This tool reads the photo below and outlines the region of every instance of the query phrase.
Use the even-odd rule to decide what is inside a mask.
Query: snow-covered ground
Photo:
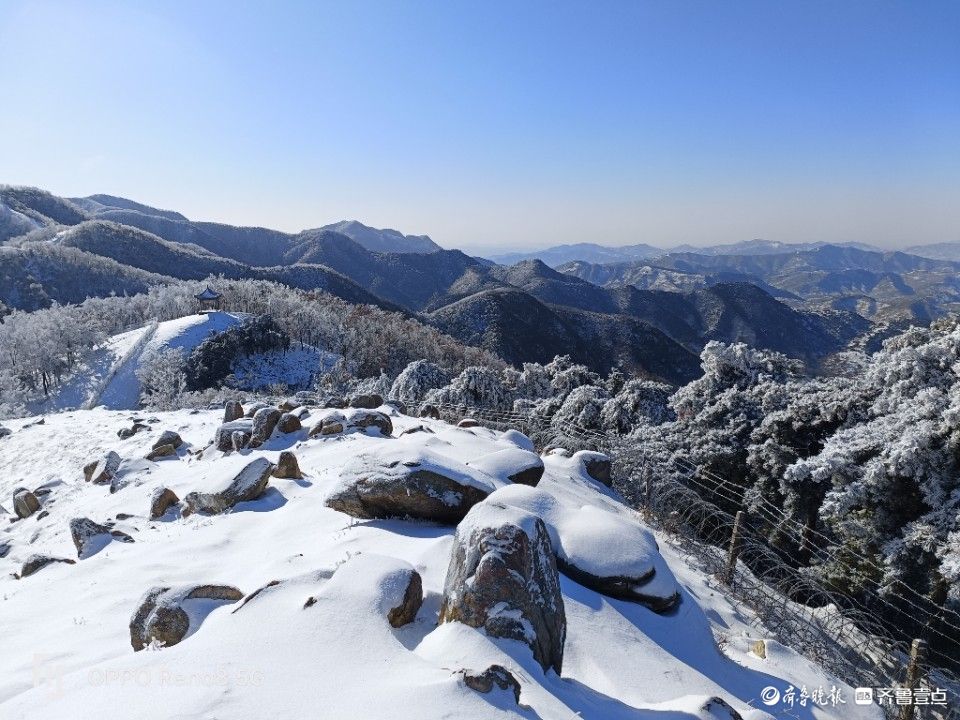
[[[853,705],[853,691],[770,637],[749,612],[731,602],[716,582],[688,566],[666,537],[649,535],[638,517],[571,458],[549,453],[538,489],[551,496],[551,521],[561,535],[573,528],[569,555],[609,554],[609,561],[620,568],[665,561],[680,587],[681,604],[662,616],[639,604],[610,598],[560,576],[567,626],[562,676],[541,669],[524,643],[490,637],[459,622],[436,624],[456,528],[403,520],[358,520],[326,507],[325,500],[365,458],[422,458],[476,475],[476,483],[488,485],[497,465],[476,460],[526,445],[525,438],[401,415],[384,407],[394,423],[393,438],[361,433],[308,437],[306,430],[274,437],[258,449],[225,454],[208,447],[224,411],[182,411],[142,415],[152,428],[123,441],[116,435],[135,415],[99,408],[7,422],[13,434],[0,440],[0,499],[8,510],[13,489],[51,487],[41,503],[48,515],[1,523],[0,542],[11,549],[0,561],[0,718],[129,718],[573,718],[670,720],[731,717],[723,708],[701,709],[709,696],[721,697],[747,718],[880,718],[878,708]],[[128,624],[144,593],[153,586],[206,583],[232,584],[248,595],[274,581],[282,581],[243,606],[203,601],[191,611],[190,634],[176,646],[133,652]],[[265,494],[220,516],[167,514],[159,520],[147,519],[152,492],[163,485],[179,495],[220,488],[255,457],[275,461],[285,449],[296,452],[303,479],[272,479]],[[384,596],[401,560],[421,574],[425,599],[414,622],[393,629],[383,617]],[[114,522],[136,542],[112,542],[79,561],[67,524],[75,517]],[[464,685],[460,669],[482,670],[495,662],[511,670],[522,686],[519,707],[508,692],[478,693]],[[763,689],[792,687],[841,689],[846,705],[764,706]],[[124,486],[116,492],[84,481],[82,467],[110,449],[121,455]],[[152,462],[143,459],[162,430],[178,431],[186,443],[176,456]],[[21,580],[13,576],[33,552],[73,559],[75,564],[52,564]],[[632,528],[620,538],[603,519],[593,548],[590,543],[591,519],[609,513]],[[511,503],[528,502],[531,495],[493,478]],[[756,639],[767,639],[765,659],[750,652]],[[637,542],[638,560],[630,557],[627,540]],[[399,435],[418,424],[433,431]],[[313,410],[305,429],[327,412]]]

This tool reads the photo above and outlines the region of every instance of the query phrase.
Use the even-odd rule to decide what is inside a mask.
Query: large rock
[[[218,450],[226,452],[234,449],[233,440],[233,433],[238,432],[245,433],[248,437],[252,436],[253,424],[251,419],[242,418],[225,423],[219,426],[215,434],[214,442]]]
[[[440,418],[440,411],[435,405],[428,403],[424,403],[419,408],[418,413],[419,417],[424,417],[439,420]]]
[[[121,462],[120,456],[115,451],[109,451],[105,456],[96,463],[90,471],[87,479],[95,484],[111,484],[118,473]],[[88,464],[85,468],[85,476],[87,468],[91,466]]]
[[[186,495],[184,502],[186,506],[183,512],[184,516],[197,512],[212,514],[222,513],[240,502],[256,499],[263,493],[267,486],[274,466],[267,458],[260,457],[247,464],[233,479],[225,489],[213,493],[193,492]]]
[[[223,422],[228,423],[241,418],[244,416],[244,410],[240,402],[235,400],[232,400],[225,403]]]
[[[38,554],[34,554],[27,558],[20,571],[18,578],[22,579],[31,575],[37,572],[41,569],[53,563],[58,563],[75,564],[76,560],[65,558],[61,558]]]
[[[281,411],[274,407],[267,407],[257,411],[253,417],[252,430],[252,435],[250,439],[250,446],[255,448],[260,446],[270,438],[282,415]]]
[[[504,482],[517,483],[536,487],[544,472],[544,464],[542,460],[536,453],[517,447],[510,447],[487,454],[466,463]]]
[[[383,397],[374,393],[369,394],[359,394],[352,396],[349,400],[349,406],[353,408],[370,409],[374,409],[380,407],[383,403]]]
[[[336,411],[325,415],[310,429],[309,436],[314,437],[318,435],[333,435],[352,432],[368,432],[372,428],[385,437],[391,436],[393,431],[393,425],[390,417],[383,413],[375,410],[363,410],[351,409],[344,412]]]
[[[294,398],[287,398],[280,403],[278,407],[282,412],[287,413],[301,407],[302,403],[298,399]]]
[[[299,479],[303,477],[295,454],[291,451],[283,451],[280,455],[277,463],[272,473],[273,477],[288,479]]]
[[[163,444],[154,447],[145,457],[147,460],[155,462],[165,457],[172,457],[177,455],[176,447],[172,444]]]
[[[178,497],[171,489],[164,487],[158,487],[153,492],[151,496],[151,502],[149,516],[152,521],[161,518],[167,511],[171,507],[175,505],[180,501]]]
[[[557,568],[546,526],[540,518],[521,509],[497,503],[485,502],[474,507],[457,528],[445,584],[443,601],[440,611],[440,623],[457,621],[476,628],[481,628],[490,636],[517,640],[530,646],[535,659],[545,671],[551,668],[561,673],[566,626],[565,612]]]
[[[247,418],[252,419],[255,414],[260,410],[264,408],[269,407],[269,404],[261,401],[257,401],[248,406],[244,415]]]
[[[286,412],[280,416],[276,425],[277,430],[282,433],[287,434],[299,431],[302,426],[299,417],[289,412]]]
[[[243,598],[243,593],[235,587],[222,585],[195,585],[175,587],[154,587],[143,596],[129,624],[131,643],[134,650],[139,651],[154,643],[167,647],[178,644],[191,631],[191,616],[188,612],[189,606],[193,600],[199,606],[210,609],[211,601],[218,601],[222,604],[235,603]]]
[[[376,457],[363,456],[343,469],[341,486],[328,497],[326,503],[329,507],[359,518],[377,518],[404,517],[453,525],[460,521],[474,505],[483,500],[495,487],[493,483],[477,478],[467,467],[447,458],[425,451],[419,455],[392,459],[389,454]]]
[[[610,457],[602,453],[591,451],[579,451],[573,455],[573,458],[581,462],[587,474],[595,480],[608,487],[612,486],[612,461]]]
[[[414,621],[423,601],[422,578],[416,570],[411,568],[396,582],[400,586],[405,586],[402,595],[394,606],[388,608],[387,617],[390,624],[394,627],[401,627]]]
[[[113,540],[125,543],[130,543],[134,542],[133,538],[127,534],[117,530],[112,529],[112,525],[101,525],[88,518],[73,518],[69,525],[72,538],[78,554],[78,558],[83,559],[91,556],[97,553]]]
[[[24,488],[17,488],[13,494],[13,505],[15,514],[20,518],[27,518],[40,508],[40,504],[38,499],[34,493]]]
[[[152,448],[155,449],[165,445],[172,445],[175,449],[179,449],[183,443],[183,441],[180,435],[174,431],[170,430],[165,430],[160,435],[158,439],[153,443]]]

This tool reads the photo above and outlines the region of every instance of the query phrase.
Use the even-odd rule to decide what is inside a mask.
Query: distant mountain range
[[[870,330],[870,319],[900,313],[900,317],[927,319],[947,311],[959,298],[958,263],[903,253],[884,253],[851,245],[786,246],[760,241],[693,252],[663,252],[646,245],[615,249],[619,252],[653,256],[610,262],[612,249],[593,244],[554,248],[553,262],[567,253],[592,253],[605,259],[601,264],[575,259],[552,269],[549,262],[527,258],[506,266],[441,248],[425,236],[410,236],[349,221],[297,233],[188,220],[184,215],[105,194],[67,200],[36,189],[0,186],[0,303],[9,308],[35,309],[56,302],[78,302],[89,296],[139,293],[156,284],[218,275],[270,280],[307,290],[322,289],[344,299],[412,314],[465,342],[488,349],[511,362],[546,361],[561,353],[604,373],[614,366],[679,384],[699,374],[698,352],[708,340],[741,341],[816,363]]]

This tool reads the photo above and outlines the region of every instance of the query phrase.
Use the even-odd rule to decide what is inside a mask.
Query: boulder
[[[246,432],[237,430],[231,434],[231,446],[234,451],[239,451],[248,447],[251,441],[251,435]]]
[[[510,447],[487,454],[468,462],[469,466],[474,467],[502,481],[534,486],[538,484],[544,472],[544,464],[542,460],[536,453],[516,447]]]
[[[387,399],[382,403],[393,408],[399,413],[404,415],[408,414],[408,409],[405,403],[398,399]]]
[[[235,400],[231,400],[226,402],[224,409],[223,423],[229,423],[244,417],[244,409],[240,402]]]
[[[134,542],[133,538],[127,534],[117,530],[113,530],[111,524],[103,525],[99,524],[88,518],[73,518],[69,525],[73,541],[80,559],[89,557],[97,553],[113,540],[125,543],[130,543]]]
[[[210,609],[211,601],[218,601],[222,604],[234,603],[242,599],[243,593],[235,587],[222,585],[196,585],[173,587],[153,587],[143,597],[129,624],[131,643],[134,650],[139,651],[155,642],[164,647],[172,646],[183,640],[191,630],[191,615],[188,611],[193,600],[198,607]]]
[[[457,423],[457,427],[462,428],[471,428],[480,426],[480,423],[476,419],[470,418],[464,418]]]
[[[368,409],[374,409],[380,407],[383,403],[383,399],[380,395],[373,393],[369,394],[357,394],[350,397],[349,402],[349,407],[353,408]]]
[[[272,472],[273,477],[280,478],[295,479],[299,479],[303,477],[295,454],[291,451],[282,451],[276,465]]]
[[[34,554],[27,558],[17,578],[21,579],[29,576],[37,572],[41,569],[53,563],[60,563],[75,564],[76,560],[65,558],[61,558],[38,554]]]
[[[170,430],[165,430],[160,435],[158,439],[153,443],[152,448],[156,449],[164,445],[171,445],[177,450],[184,443],[180,435],[174,431]]]
[[[318,398],[317,393],[309,391],[298,391],[294,393],[293,399],[303,406],[308,404],[315,405],[318,403]]]
[[[334,416],[329,416],[322,419],[309,431],[309,437],[333,435],[343,433],[345,429],[346,418],[339,413]]]
[[[420,406],[418,413],[419,417],[424,417],[439,420],[440,418],[440,410],[434,405],[429,403],[425,403]]]
[[[519,703],[521,688],[520,684],[511,672],[497,663],[480,672],[465,670],[463,674],[464,683],[473,690],[485,694],[490,693],[495,686],[501,690],[509,691],[513,694],[515,701]]]
[[[375,428],[384,436],[392,436],[393,428],[392,422],[386,414],[376,411],[368,410],[361,412],[356,412],[349,415],[347,419],[348,423],[347,427],[365,431],[370,428]]]
[[[488,636],[517,640],[530,646],[535,659],[545,671],[551,668],[559,675],[561,671],[566,630],[565,612],[557,568],[547,529],[540,518],[521,509],[497,503],[485,502],[474,507],[457,528],[445,583],[439,623],[457,621],[485,631]]]
[[[86,464],[83,468],[83,472],[85,481],[90,482],[92,479],[94,470],[95,470],[99,462],[100,461],[95,460]]]
[[[433,431],[425,425],[420,424],[406,429],[401,432],[400,436],[422,432],[427,433],[433,434]]]
[[[176,456],[177,452],[176,447],[172,444],[165,444],[156,446],[145,456],[147,460],[156,461],[162,458],[167,457]]]
[[[247,409],[244,417],[252,419],[257,412],[262,409],[270,406],[267,403],[260,401],[251,404]]]
[[[579,459],[583,466],[586,473],[595,480],[608,487],[612,487],[612,461],[610,457],[602,453],[591,451],[579,451],[573,455],[573,459]]]
[[[8,436],[12,434],[12,431],[8,428],[1,426],[0,427],[0,438],[3,438]]]
[[[163,516],[169,508],[175,505],[180,501],[178,497],[171,489],[164,487],[158,487],[152,492],[149,515],[151,520],[156,520]]]
[[[379,518],[402,517],[448,524],[454,524],[460,521],[474,505],[481,501],[494,489],[494,485],[477,479],[464,467],[456,467],[456,462],[437,456],[425,454],[404,460],[393,460],[362,457],[344,468],[342,475],[346,480],[326,499],[327,506],[358,518]]]
[[[116,433],[122,439],[127,439],[144,430],[149,430],[149,426],[140,422],[134,422],[130,428],[123,428]]]
[[[708,717],[717,720],[743,720],[743,716],[728,703],[721,698],[714,696],[702,703],[698,709],[697,717]]]
[[[0,558],[6,557],[9,553],[12,547],[11,543],[8,541],[0,541]]]
[[[298,400],[294,398],[287,398],[278,405],[278,409],[285,413],[287,413],[295,409],[300,407],[302,403]]]
[[[90,472],[89,480],[95,484],[111,484],[117,475],[121,461],[120,455],[113,451],[109,451],[93,468]],[[85,475],[86,469],[89,465],[85,467]]]
[[[299,417],[291,413],[288,412],[281,415],[276,425],[278,431],[282,433],[287,434],[299,431],[302,427]]]
[[[24,488],[17,488],[13,494],[13,506],[15,514],[20,518],[27,518],[40,508],[40,504],[38,499],[34,493]]]
[[[220,425],[215,433],[214,442],[218,450],[226,452],[233,449],[233,432],[241,432],[247,434],[248,436],[252,435],[252,430],[253,424],[251,419],[242,418]]]
[[[423,601],[422,579],[419,573],[411,568],[401,580],[400,585],[406,585],[399,603],[392,607],[388,608],[387,618],[392,627],[401,627],[414,621]]]
[[[184,516],[197,512],[212,514],[222,513],[240,502],[256,499],[263,493],[267,486],[274,467],[266,458],[260,457],[247,464],[233,479],[225,489],[214,493],[191,492],[184,499],[186,507],[183,511]]]
[[[343,397],[333,396],[327,396],[318,402],[319,407],[331,409],[343,409],[347,407],[347,402]]]
[[[270,438],[282,415],[281,411],[273,407],[266,407],[257,411],[253,417],[252,428],[252,434],[250,440],[250,446],[255,448],[260,446]]]

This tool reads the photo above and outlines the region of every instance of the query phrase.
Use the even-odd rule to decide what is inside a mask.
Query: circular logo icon
[[[780,699],[780,692],[776,687],[770,686],[766,686],[762,691],[760,696],[763,703],[768,706],[776,705]]]

